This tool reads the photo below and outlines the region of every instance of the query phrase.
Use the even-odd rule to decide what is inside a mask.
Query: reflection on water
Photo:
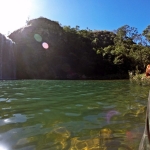
[[[129,81],[59,81],[37,80],[25,80],[21,81],[1,81],[0,84],[0,150],[43,150],[59,150],[63,149],[70,150],[117,150],[115,149],[124,150],[129,150],[127,149],[137,150],[144,129],[145,113],[149,89],[147,87],[130,84]]]

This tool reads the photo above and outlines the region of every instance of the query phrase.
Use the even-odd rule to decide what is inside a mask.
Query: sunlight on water
[[[0,108],[0,150],[22,149],[39,150],[46,149],[59,150],[63,149],[70,150],[78,150],[85,149],[90,150],[94,149],[97,150],[101,149],[112,150],[112,144],[114,149],[128,149],[137,150],[144,130],[145,114],[145,110],[148,96],[149,88],[142,86],[130,84],[130,81],[59,81],[37,80],[23,80],[19,81],[1,81],[0,84]]]

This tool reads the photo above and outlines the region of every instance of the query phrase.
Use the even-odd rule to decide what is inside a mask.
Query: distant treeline
[[[41,17],[27,22],[31,26],[26,27],[22,33],[26,33],[26,37],[22,34],[19,33],[19,30],[13,33],[9,36],[12,40],[16,42],[18,46],[16,54],[17,60],[17,74],[19,79],[24,78],[35,78],[58,79],[123,79],[128,78],[128,72],[131,71],[135,72],[137,70],[141,72],[141,73],[145,71],[146,65],[150,63],[150,25],[145,29],[142,34],[138,33],[137,28],[126,25],[123,26],[114,31],[100,31],[102,30],[93,31],[89,29],[81,30],[79,26],[72,28],[69,26],[62,26],[57,22],[46,19]],[[39,45],[39,43],[35,43],[31,37],[33,37],[33,33],[37,33],[49,44],[49,48],[47,50],[43,50]],[[19,38],[17,38],[17,34],[19,34]],[[20,39],[24,40],[22,43]]]

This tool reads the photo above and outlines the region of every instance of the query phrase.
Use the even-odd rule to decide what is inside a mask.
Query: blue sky
[[[37,18],[41,16],[53,20],[57,21],[63,25],[69,25],[74,28],[76,25],[80,26],[80,29],[86,29],[87,27],[92,30],[107,30],[112,31],[126,24],[132,27],[136,27],[140,33],[150,24],[150,0],[93,0],[0,0],[0,3],[5,1],[9,2],[3,7],[8,7],[10,1],[12,1],[14,5],[13,9],[12,9],[11,13],[3,13],[3,18],[4,18],[3,25],[0,25],[0,32],[5,29],[5,32],[9,31],[11,32],[25,25],[25,20],[26,22],[28,15],[32,19]],[[13,18],[14,20],[10,22],[5,20],[6,17],[9,18]],[[9,24],[9,26],[6,28],[6,24]],[[17,12],[18,7],[21,9]],[[15,15],[13,13],[15,9]],[[18,3],[21,1],[23,3]],[[11,24],[13,27],[12,29]]]
[[[79,25],[81,29],[86,29],[87,27],[90,29],[95,30],[93,29],[100,30],[113,30],[118,28],[126,24],[138,28],[139,32],[142,32],[150,23],[150,1],[148,0],[96,0],[45,0],[45,4],[43,0],[43,5],[41,9],[41,15],[48,18],[59,21],[62,25],[69,25],[72,27],[76,27],[74,26]]]

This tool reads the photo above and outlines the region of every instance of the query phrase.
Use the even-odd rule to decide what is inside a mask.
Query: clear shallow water
[[[107,148],[107,150],[119,149],[120,150],[130,149],[137,150],[141,138],[143,133],[145,117],[144,106],[146,106],[149,91],[148,87],[132,84],[128,81],[60,81],[38,80],[23,80],[21,81],[1,81],[0,84],[0,150],[59,150],[63,149],[70,150],[84,149],[88,150],[96,150]]]

